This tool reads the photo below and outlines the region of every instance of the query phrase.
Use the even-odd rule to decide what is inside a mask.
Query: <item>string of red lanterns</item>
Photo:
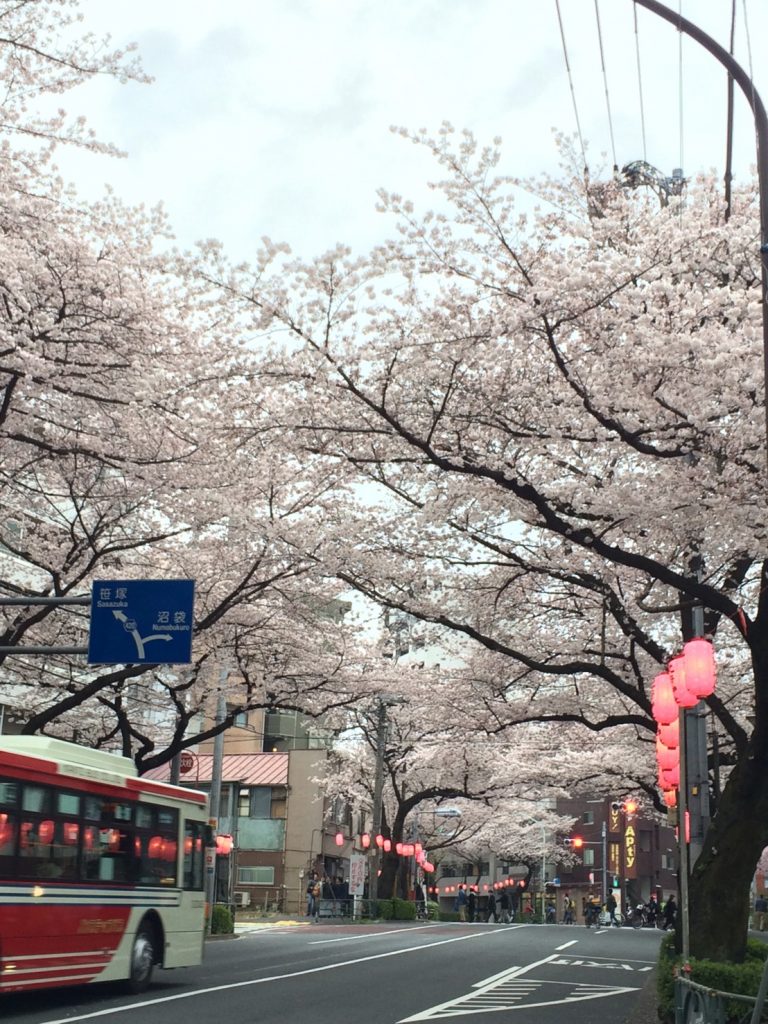
[[[421,843],[407,843],[397,842],[394,847],[397,855],[405,857],[415,857],[417,862],[425,872],[435,871],[434,865],[427,860],[427,853],[423,848]],[[373,842],[374,846],[386,853],[391,851],[392,847],[391,840],[378,833],[373,839],[369,833],[364,833],[359,836],[361,849],[368,850]],[[337,845],[343,845],[343,836],[338,833],[336,839]],[[342,843],[338,842],[341,835]]]
[[[658,772],[658,784],[667,808],[676,807],[680,776],[679,708],[692,708],[702,699],[709,696],[714,692],[716,684],[716,670],[713,645],[705,638],[695,638],[684,645],[682,653],[671,659],[668,665],[668,671],[657,674],[652,687],[652,715],[657,724],[656,748]]]

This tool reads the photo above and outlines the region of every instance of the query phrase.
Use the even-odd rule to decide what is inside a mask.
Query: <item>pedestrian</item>
[[[497,923],[497,909],[495,895],[491,889],[488,894],[486,912],[486,922],[490,921],[491,917],[493,917],[494,923]]]
[[[585,923],[588,928],[593,924],[597,927],[600,922],[601,903],[596,894],[590,891],[587,896],[585,904]]]
[[[319,918],[319,911],[323,887],[318,875],[315,875],[312,892],[313,902],[312,917],[313,921],[317,922]]]
[[[474,922],[475,920],[477,909],[477,894],[475,888],[471,887],[468,896],[467,908],[468,920],[470,922]]]
[[[306,916],[310,917],[314,917],[314,890],[316,879],[316,875],[314,872],[310,872],[306,889]]]
[[[574,919],[575,903],[567,891],[564,895],[564,911],[563,924],[570,925],[574,924]]]
[[[454,910],[458,910],[458,915],[459,921],[465,922],[467,918],[466,912],[468,899],[465,885],[461,884],[459,886],[454,904]]]
[[[768,901],[765,894],[760,894],[756,899],[754,904],[755,916],[755,928],[761,932],[765,930],[765,919],[768,912]]]
[[[506,887],[501,890],[499,902],[500,918],[502,923],[510,923],[510,900],[509,893]]]
[[[658,916],[659,916],[659,906],[655,894],[651,894],[646,908],[650,925],[655,928]]]
[[[677,908],[674,894],[671,893],[663,909],[664,923],[663,930],[667,930],[670,928],[674,928]]]
[[[607,896],[605,907],[609,914],[610,924],[612,926],[620,927],[620,923],[616,917],[617,902],[614,895],[611,891]]]
[[[520,889],[516,887],[510,891],[510,917],[512,922],[514,922],[518,913],[520,902]]]

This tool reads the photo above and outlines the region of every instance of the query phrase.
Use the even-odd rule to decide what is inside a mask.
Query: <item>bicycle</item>
[[[639,904],[633,908],[628,908],[627,917],[628,922],[634,929],[639,929],[649,924],[650,920],[647,910],[643,904]]]
[[[588,929],[594,924],[596,928],[599,927],[602,910],[602,908],[598,906],[591,906],[587,905],[585,912],[585,924]]]

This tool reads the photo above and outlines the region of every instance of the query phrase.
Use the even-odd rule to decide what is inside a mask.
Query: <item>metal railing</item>
[[[736,1019],[742,1024],[757,1024],[762,1018],[766,995],[766,984],[768,980],[768,963],[757,997],[743,995],[721,991],[696,983],[685,977],[675,978],[675,1024],[725,1024],[734,1019],[728,1004],[739,1003],[744,1004],[745,1012]]]

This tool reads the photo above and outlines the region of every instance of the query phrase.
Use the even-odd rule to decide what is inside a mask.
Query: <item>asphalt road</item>
[[[172,972],[158,972],[152,988],[142,996],[127,996],[115,985],[99,985],[0,998],[2,1024],[72,1024],[77,1021],[116,1022],[120,1024],[202,1024],[221,1021],[225,1024],[251,1024],[258,1019],[277,1024],[388,1024],[459,1019],[465,1024],[489,1024],[488,1011],[513,1011],[515,1024],[624,1024],[634,1009],[641,989],[656,961],[661,932],[560,926],[390,922],[377,925],[286,923],[252,927],[232,939],[208,942],[203,966]]]

